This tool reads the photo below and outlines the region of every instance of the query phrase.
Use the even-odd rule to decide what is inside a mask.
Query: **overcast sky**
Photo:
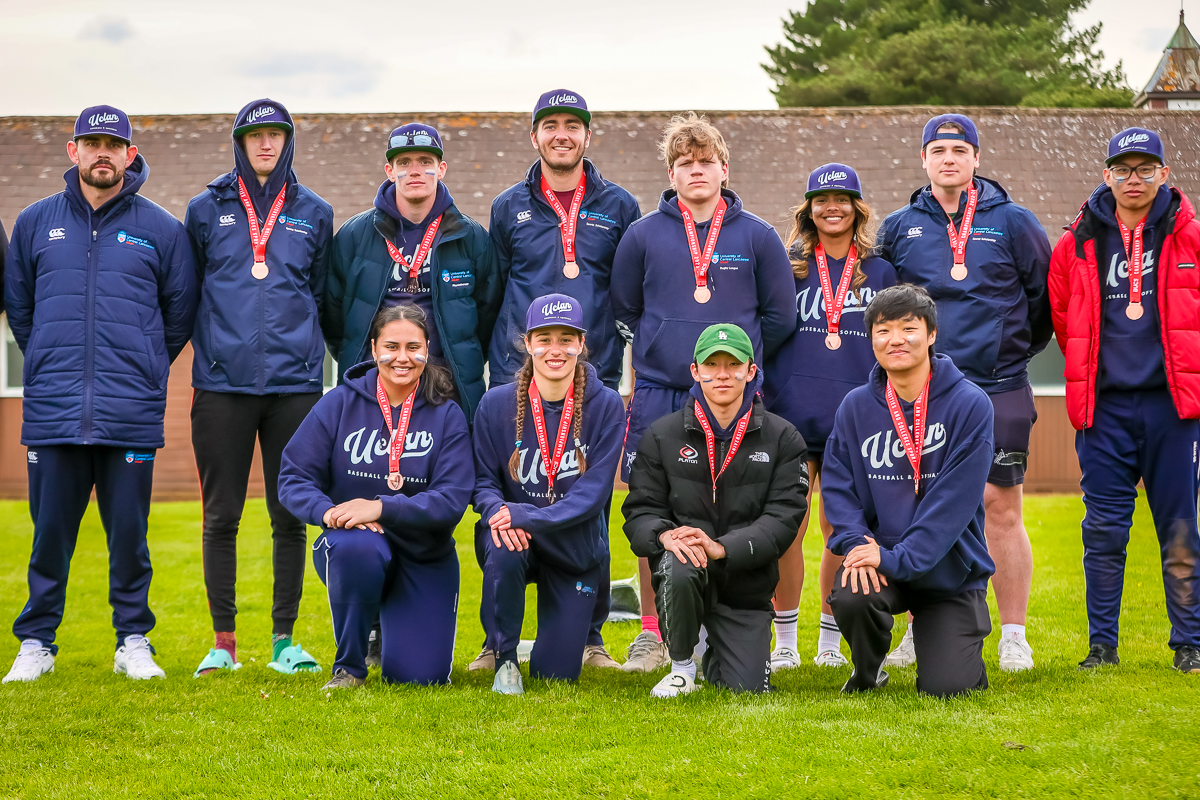
[[[131,0],[107,4],[58,0],[0,0],[0,115],[74,115],[89,104],[110,103],[132,113],[232,113],[249,100],[268,95],[298,112],[527,111],[541,91],[564,87],[580,92],[595,110],[710,109],[759,109],[775,107],[768,78],[759,65],[767,58],[762,47],[780,41],[783,15],[804,0],[691,0],[685,4],[642,0],[609,0],[569,4],[465,0],[419,4],[404,0],[297,0],[271,3],[252,0]],[[1078,23],[1105,22],[1101,43],[1109,66],[1121,59],[1134,90],[1144,87],[1177,23],[1178,0],[1094,0]],[[1200,32],[1200,3],[1195,3],[1193,28]]]

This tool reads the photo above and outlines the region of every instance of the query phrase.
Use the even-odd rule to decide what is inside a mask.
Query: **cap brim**
[[[753,359],[752,353],[747,354],[727,344],[717,344],[701,350],[695,353],[694,360],[697,363],[701,363],[706,360],[712,355],[719,352],[725,352],[739,359],[744,363],[750,363]]]
[[[566,113],[571,114],[581,119],[586,125],[590,125],[591,116],[589,111],[569,106],[550,106],[539,111],[533,118],[533,124],[536,124],[541,119],[551,114],[560,113]]]
[[[241,136],[250,131],[255,129],[271,127],[282,129],[290,135],[293,131],[293,127],[285,123],[277,122],[269,122],[265,123],[257,123],[235,127],[232,134],[236,137]]]
[[[861,198],[861,192],[853,190],[837,188],[830,189],[828,188],[824,188],[806,192],[804,196],[806,200],[821,193],[840,193],[847,194],[856,198]]]
[[[1149,156],[1158,160],[1158,164],[1165,164],[1164,159],[1156,154],[1142,151],[1131,150],[1108,157],[1105,162],[1106,167],[1110,166],[1116,160],[1129,155],[1138,155]]]
[[[107,136],[114,139],[125,142],[128,145],[132,145],[132,139],[121,136],[113,132],[101,131],[92,131],[88,132],[75,134],[72,138],[74,139],[83,138],[89,136]]]
[[[531,333],[534,331],[546,328],[559,327],[575,330],[581,333],[586,333],[586,329],[563,322],[547,322],[528,329],[525,333]]]
[[[404,146],[406,147],[389,148],[385,154],[385,160],[390,162],[394,156],[400,153],[410,151],[415,151],[428,152],[436,155],[439,159],[443,159],[443,150],[432,146]]]

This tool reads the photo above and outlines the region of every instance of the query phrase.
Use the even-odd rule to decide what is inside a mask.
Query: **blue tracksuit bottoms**
[[[118,648],[128,635],[145,635],[154,628],[156,619],[147,602],[152,573],[147,537],[155,450],[93,445],[56,445],[28,447],[29,507],[35,530],[28,572],[29,600],[13,624],[13,633],[19,640],[36,639],[56,653],[55,636],[63,617],[70,564],[77,541],[80,524],[94,487],[109,552],[109,597]]]
[[[1185,645],[1200,646],[1200,538],[1197,531],[1197,510],[1200,421],[1180,419],[1167,389],[1144,391],[1108,391],[1098,394],[1093,426],[1076,434],[1076,447],[1081,469],[1086,513],[1082,528],[1090,642],[1116,647],[1126,556],[1139,479],[1144,483],[1160,547],[1168,617],[1171,623],[1170,646],[1173,650]]]
[[[566,571],[540,558],[538,545],[522,551],[512,551],[489,542],[483,579],[490,590],[494,605],[493,617],[495,626],[493,635],[497,666],[506,661],[517,661],[516,651],[525,615],[525,591],[528,583],[537,585],[537,635],[529,665],[531,677],[574,680],[580,676],[584,648],[591,628],[602,572],[600,564],[579,573]]]
[[[385,682],[427,684],[449,684],[456,633],[459,569],[457,554],[453,552],[437,562],[419,563],[395,555],[385,536],[365,529],[332,529],[324,531],[313,544],[313,563],[320,580],[326,585],[337,650],[334,666],[360,678],[367,678],[366,658],[370,631],[377,618],[380,623],[382,676]]]
[[[641,438],[651,425],[659,419],[678,411],[690,398],[690,389],[680,389],[662,386],[645,380],[635,383],[634,390],[627,407],[627,424],[620,469],[620,476],[622,481],[628,482],[631,470]]]

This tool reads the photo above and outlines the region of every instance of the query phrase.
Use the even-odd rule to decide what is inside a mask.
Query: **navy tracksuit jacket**
[[[453,652],[459,576],[453,533],[469,502],[475,472],[465,414],[453,400],[431,406],[420,392],[415,402],[399,466],[405,482],[397,492],[387,487],[389,432],[376,398],[377,369],[368,361],[346,371],[344,384],[326,394],[315,406],[284,450],[279,481],[279,498],[292,513],[309,524],[323,528],[323,515],[332,506],[356,498],[381,499],[383,536],[365,530],[325,529],[313,545],[314,566],[328,590],[337,647],[335,667],[365,678],[368,635],[377,616],[381,624],[384,678],[395,682],[448,683]],[[393,426],[398,424],[400,409],[393,408]]]

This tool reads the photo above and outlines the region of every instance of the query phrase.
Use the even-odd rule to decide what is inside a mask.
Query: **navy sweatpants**
[[[677,411],[688,401],[691,392],[639,380],[635,385],[633,394],[630,398],[627,410],[627,424],[620,471],[622,481],[628,482],[632,466],[640,439],[652,424],[661,418]]]
[[[1086,514],[1082,526],[1090,643],[1117,646],[1125,562],[1139,479],[1143,479],[1159,542],[1168,616],[1171,624],[1169,647],[1200,646],[1200,539],[1197,532],[1198,456],[1200,421],[1180,419],[1167,389],[1137,392],[1104,392],[1098,395],[1093,426],[1076,434],[1076,447],[1081,469]]]
[[[600,588],[601,569],[600,564],[581,573],[567,572],[539,558],[537,545],[522,551],[510,551],[504,546],[497,547],[492,542],[487,552],[484,574],[485,584],[489,584],[494,606],[494,645],[497,655],[497,666],[505,661],[517,661],[516,652],[524,619],[526,585],[533,582],[537,587],[538,632],[529,667],[531,677],[575,680],[580,676],[583,654],[596,606],[596,595]]]
[[[382,678],[389,683],[446,684],[450,682],[456,630],[459,583],[459,563],[455,551],[437,562],[419,563],[395,556],[385,536],[368,530],[333,529],[324,531],[313,545],[313,563],[320,580],[326,585],[337,649],[334,669],[342,669],[359,678],[367,678],[366,658],[370,631],[377,618],[380,622]]]
[[[94,486],[109,551],[109,600],[119,648],[127,635],[145,635],[155,627],[155,617],[147,603],[152,574],[147,538],[155,450],[91,445],[58,445],[28,447],[29,507],[35,530],[28,573],[29,600],[13,624],[13,633],[19,640],[36,639],[56,653],[55,632],[62,622],[70,564],[77,541],[80,523]]]

